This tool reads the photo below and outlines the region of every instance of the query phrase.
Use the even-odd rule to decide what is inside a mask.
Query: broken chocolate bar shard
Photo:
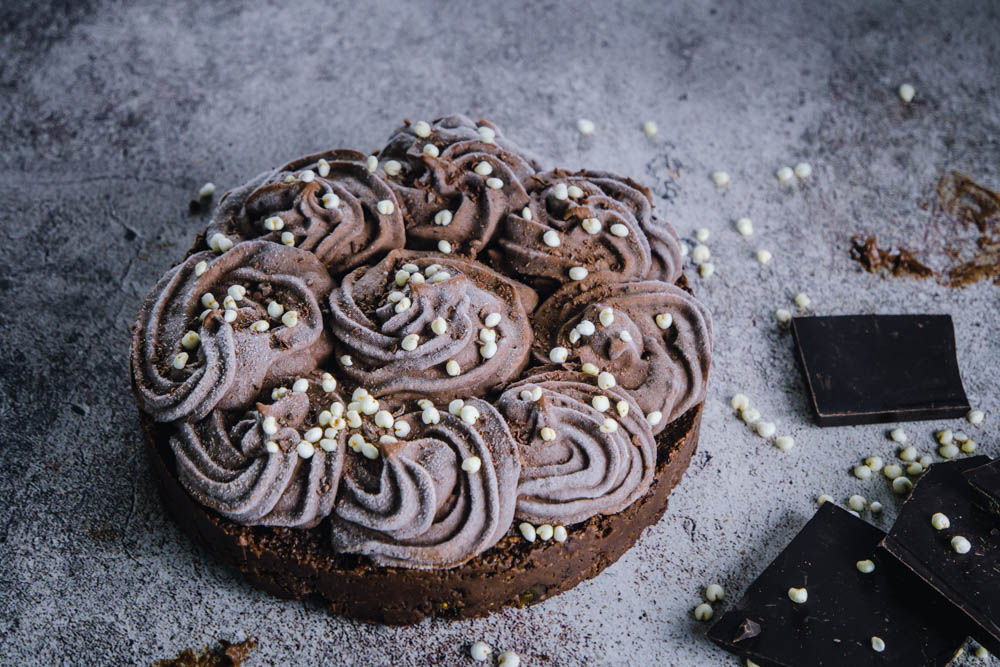
[[[958,368],[952,320],[949,315],[851,315],[853,316],[795,317],[792,326],[799,361],[804,373],[812,407],[821,426],[849,425],[961,417],[970,409]]]
[[[977,456],[962,460],[933,464],[915,486],[888,535],[881,544],[882,552],[894,558],[941,594],[972,623],[970,630],[972,636],[992,653],[1000,655],[1000,518],[977,505],[975,493],[967,482],[963,473],[983,465],[989,461],[989,457]],[[950,527],[938,531],[931,523],[931,516],[939,512],[948,517]],[[963,537],[971,548],[965,553],[959,553],[951,543],[957,537]]]
[[[983,465],[968,470],[963,474],[973,490],[977,494],[981,505],[996,515],[1000,516],[1000,460],[995,460]]]
[[[859,667],[866,665],[948,665],[967,637],[965,621],[919,581],[915,586],[894,576],[898,573],[882,561],[892,560],[876,551],[885,533],[831,503],[825,503],[779,556],[756,579],[733,609],[726,612],[709,630],[708,637],[723,648],[763,666],[840,665]],[[806,588],[807,600],[799,605],[789,598],[789,587]],[[743,638],[743,625],[749,620],[760,629],[757,635]],[[876,568],[867,574],[860,572],[856,563],[863,560],[872,560]],[[878,637],[886,644],[883,653],[872,649],[872,637]]]
[[[739,626],[737,635],[732,640],[733,643],[737,643],[755,637],[760,634],[761,628],[759,624],[751,619],[747,618]]]

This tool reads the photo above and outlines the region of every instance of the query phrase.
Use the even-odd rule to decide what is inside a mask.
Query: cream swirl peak
[[[198,251],[168,272],[145,299],[132,333],[132,372],[136,395],[142,408],[157,421],[199,420],[214,408],[237,409],[248,406],[268,379],[307,372],[330,353],[330,344],[323,325],[322,309],[333,285],[328,273],[312,253],[264,241],[242,242],[220,255]]]
[[[649,191],[632,180],[601,172],[571,172],[558,170],[537,174],[528,180],[527,187],[532,199],[531,205],[506,217],[499,238],[499,246],[503,251],[503,262],[521,274],[552,279],[562,282],[571,281],[571,268],[581,267],[590,272],[608,272],[607,278],[621,281],[644,279],[653,267],[652,253],[646,232],[652,213],[652,206]],[[670,237],[658,238],[658,243],[670,243]],[[680,251],[678,240],[674,245],[678,258]]]
[[[424,568],[453,568],[494,545],[505,534],[513,519],[521,461],[507,425],[490,403],[472,398],[462,406],[470,409],[458,416],[443,411],[428,415],[429,409],[400,416],[397,421],[406,424],[407,438],[384,443],[378,460],[350,457],[345,461],[342,482],[330,527],[335,550],[366,555],[379,565]]]
[[[179,479],[188,492],[204,505],[242,524],[311,527],[329,514],[332,509],[340,478],[346,430],[333,428],[326,419],[326,434],[312,434],[324,420],[318,416],[331,405],[344,405],[336,393],[323,391],[319,374],[314,372],[305,380],[308,388],[295,385],[292,391],[276,391],[277,398],[273,404],[258,403],[256,410],[248,412],[231,424],[226,424],[231,418],[218,409],[199,422],[180,424],[170,443],[177,459]]]
[[[531,289],[472,260],[412,251],[394,251],[374,267],[358,269],[347,276],[330,297],[330,330],[335,340],[335,362],[338,374],[378,396],[394,394],[402,398],[430,397],[437,400],[480,395],[518,375],[529,359],[532,334],[527,312],[533,309],[537,298]]]
[[[705,399],[711,356],[711,320],[708,311],[687,292],[677,286],[657,281],[607,282],[607,274],[591,274],[586,280],[566,284],[538,307],[533,316],[535,338],[534,355],[541,362],[551,361],[553,348],[565,349],[563,361],[573,364],[588,364],[595,372],[606,373],[604,384],[619,386],[629,391],[657,433],[677,417]]]
[[[644,232],[650,245],[652,260],[652,267],[646,278],[650,280],[657,280],[669,283],[675,283],[680,277],[683,271],[683,259],[681,241],[673,226],[660,220],[654,214],[649,221],[640,221],[640,225]]]
[[[491,241],[499,223],[508,212],[521,209],[529,202],[522,182],[536,172],[537,163],[504,138],[498,129],[487,121],[474,122],[463,116],[447,116],[428,123],[406,124],[397,130],[379,156],[379,165],[406,210],[408,247],[437,250],[444,247],[457,254],[473,258]]]
[[[578,523],[598,514],[611,514],[623,510],[649,489],[656,463],[656,444],[650,426],[633,398],[626,392],[616,388],[601,389],[593,376],[578,372],[555,370],[536,374],[509,386],[497,401],[497,408],[510,424],[515,440],[519,443],[522,468],[518,491],[516,518],[539,524],[569,524]]]
[[[390,249],[403,247],[405,239],[403,218],[394,193],[378,171],[371,170],[366,155],[352,150],[333,150],[296,160],[271,173],[262,174],[246,185],[228,193],[223,197],[205,234],[208,241],[220,233],[233,241],[261,238],[310,251],[333,273],[341,273],[377,259]]]

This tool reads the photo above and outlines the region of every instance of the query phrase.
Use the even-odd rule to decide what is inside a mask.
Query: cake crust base
[[[414,624],[430,616],[455,619],[485,616],[507,606],[520,607],[540,602],[599,574],[634,544],[644,529],[657,522],[666,510],[669,495],[686,471],[697,444],[703,405],[697,405],[657,435],[657,465],[650,491],[619,513],[595,517],[569,528],[569,538],[562,544],[553,541],[528,543],[517,533],[517,519],[507,534],[493,547],[459,567],[446,570],[421,570],[376,566],[363,557],[332,552],[324,522],[312,529],[300,529],[242,526],[194,502],[179,483],[168,442],[169,428],[139,413],[147,449],[168,512],[191,539],[240,572],[251,585],[285,599],[321,598],[332,614],[370,622],[395,625]]]

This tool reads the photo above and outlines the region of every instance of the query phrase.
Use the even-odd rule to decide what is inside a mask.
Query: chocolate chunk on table
[[[970,630],[973,637],[994,654],[1000,654],[1000,518],[977,505],[975,492],[967,482],[963,473],[989,462],[989,457],[977,456],[962,460],[932,465],[915,486],[888,535],[882,542],[880,552],[896,559],[940,593],[972,623]],[[944,513],[951,525],[939,531],[931,524],[934,513]],[[967,553],[957,553],[951,541],[958,536],[965,538],[972,547]]]
[[[964,476],[978,497],[982,506],[995,514],[1000,516],[1000,460],[994,460],[989,463],[965,471]]]
[[[965,621],[922,583],[898,578],[897,564],[876,550],[885,533],[831,503],[825,503],[784,550],[750,586],[741,600],[712,626],[707,637],[725,649],[765,666],[813,665],[861,667],[865,665],[947,665],[967,637]],[[788,588],[806,588],[807,600],[801,605],[790,600]],[[856,565],[864,559],[874,561],[875,569],[866,575]],[[872,648],[873,636],[885,642],[882,653]]]
[[[793,319],[792,328],[800,364],[803,370],[811,403],[820,426],[847,425],[961,417],[970,409],[958,369],[952,320],[949,315],[851,315],[822,317],[798,317]]]

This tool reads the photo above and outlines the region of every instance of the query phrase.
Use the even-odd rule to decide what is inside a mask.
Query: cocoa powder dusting
[[[939,283],[951,287],[961,287],[981,281],[989,280],[1000,286],[1000,195],[993,191],[976,183],[969,177],[958,172],[950,172],[940,179],[936,188],[937,200],[929,226],[938,228],[930,237],[944,239],[939,247],[923,248],[919,254],[924,257],[932,254],[939,259],[937,270],[917,258],[917,253],[899,246],[896,250],[878,248],[876,237],[853,236],[850,257],[871,273],[887,272],[895,276],[909,276],[921,279],[936,276]]]

